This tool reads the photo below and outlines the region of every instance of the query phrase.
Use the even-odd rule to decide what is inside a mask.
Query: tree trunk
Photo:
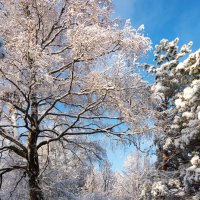
[[[31,176],[29,178],[29,200],[44,200],[43,192],[42,191],[38,183],[37,177]]]
[[[29,144],[29,150],[28,155],[29,153],[28,160],[28,168],[29,186],[29,192],[30,200],[42,200],[44,199],[42,190],[40,187],[38,178],[39,174],[39,167],[38,156],[36,142],[35,144],[34,137],[35,139],[33,132],[31,135],[30,133]]]
[[[31,104],[31,130],[29,134],[28,141],[28,164],[27,169],[28,167],[29,186],[29,196],[30,200],[43,200],[44,198],[44,196],[41,187],[40,189],[39,181],[38,176],[39,178],[39,164],[37,146],[37,139],[39,134],[38,115],[38,109],[37,111],[38,105],[37,100],[35,95],[33,93],[31,100],[32,101]]]

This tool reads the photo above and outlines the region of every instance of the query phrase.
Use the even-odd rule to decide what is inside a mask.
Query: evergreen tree
[[[191,42],[187,45],[183,45],[179,52],[177,44],[179,39],[170,42],[164,39],[160,44],[156,46],[155,55],[156,66],[148,66],[148,71],[154,73],[156,81],[152,88],[154,92],[154,98],[159,102],[155,108],[158,110],[157,115],[157,119],[155,123],[157,127],[157,131],[155,134],[155,142],[157,145],[157,156],[158,154],[157,171],[148,176],[148,180],[144,181],[143,187],[143,199],[190,199],[188,198],[199,199],[199,174],[200,132],[200,58],[200,52],[199,50],[193,53],[190,52]],[[187,58],[185,54],[189,54]]]

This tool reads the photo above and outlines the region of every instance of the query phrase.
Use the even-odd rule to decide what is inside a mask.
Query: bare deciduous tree
[[[0,65],[0,110],[1,114],[0,129],[1,148],[0,146],[1,162],[10,151],[18,158],[16,162],[6,162],[0,170],[0,183],[2,184],[7,173],[19,170],[27,175],[29,182],[29,195],[31,200],[44,199],[39,177],[40,171],[40,159],[38,153],[42,147],[48,150],[50,143],[58,142],[65,147],[73,141],[73,136],[83,135],[106,134],[121,140],[126,139],[130,140],[134,132],[140,133],[147,129],[149,110],[150,93],[146,84],[139,76],[133,74],[137,58],[143,56],[151,47],[151,41],[141,34],[141,28],[137,29],[132,28],[129,21],[123,24],[119,21],[111,18],[112,10],[112,0],[56,0],[2,0],[0,14],[1,23],[0,28],[5,45],[6,53],[2,57]]]

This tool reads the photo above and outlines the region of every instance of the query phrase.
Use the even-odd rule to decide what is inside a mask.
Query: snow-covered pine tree
[[[158,154],[157,171],[148,176],[142,187],[142,199],[200,199],[199,193],[200,171],[199,165],[200,141],[200,50],[190,54],[191,41],[188,45],[183,45],[179,52],[177,44],[179,39],[170,42],[167,40],[163,39],[160,44],[156,46],[155,55],[156,66],[148,66],[148,71],[154,73],[156,81],[152,88],[154,92],[154,98],[160,103],[156,105],[157,113],[157,119],[155,123],[157,127],[157,131],[155,134],[155,139],[158,149]],[[189,54],[187,58],[185,54]]]

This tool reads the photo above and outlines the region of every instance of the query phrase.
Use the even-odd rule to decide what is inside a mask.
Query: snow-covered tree
[[[106,160],[100,165],[100,169],[98,171],[95,167],[88,176],[85,184],[84,189],[86,193],[95,194],[99,193],[102,197],[111,196],[112,192],[113,194],[112,188],[113,190],[113,185],[115,181],[114,173],[111,168],[111,164],[107,161]]]
[[[78,199],[78,198],[86,184],[87,176],[91,173],[94,164],[97,164],[96,161],[101,161],[97,159],[101,159],[102,163],[106,157],[104,149],[102,149],[100,145],[94,142],[90,142],[86,140],[83,140],[83,137],[75,140],[81,147],[81,148],[73,144],[67,146],[63,148],[63,146],[58,143],[51,146],[51,154],[46,153],[46,154],[42,153],[44,159],[42,163],[41,162],[42,168],[40,176],[41,176],[42,187],[46,195],[45,195],[47,199],[72,199],[72,195],[74,199]]]
[[[87,139],[83,137],[79,138],[77,137],[72,141],[74,142],[64,146],[57,142],[50,144],[48,150],[45,148],[41,148],[38,153],[40,160],[40,172],[39,177],[41,181],[41,185],[45,194],[45,198],[49,199],[63,199],[67,200],[78,199],[85,187],[88,175],[90,175],[94,165],[100,164],[106,161],[106,153],[104,149],[96,142],[92,142]],[[6,175],[6,180],[2,186],[2,190],[0,193],[1,199],[8,199],[12,200],[19,199],[28,199],[28,178],[24,172],[20,171],[13,171]],[[10,165],[13,165],[21,161],[21,160],[11,153],[7,155],[4,154],[4,162],[2,159],[1,164],[2,168],[9,162]],[[12,158],[15,156],[15,159]],[[13,187],[9,186],[13,185]]]
[[[138,151],[137,153],[131,154],[127,157],[127,159],[124,164],[124,170],[121,172],[116,172],[115,175],[115,182],[113,186],[113,190],[112,193],[113,197],[116,197],[113,199],[122,200],[139,200],[140,196],[140,186],[141,180],[144,175],[145,174],[151,170],[151,168],[150,159]]]
[[[144,194],[143,198],[150,199],[199,199],[199,170],[200,136],[200,120],[199,116],[200,106],[200,51],[198,50],[193,53],[190,52],[191,42],[187,45],[183,45],[179,51],[177,48],[178,38],[170,42],[165,39],[161,41],[160,45],[156,46],[155,59],[157,62],[157,66],[149,66],[149,71],[154,73],[156,78],[156,82],[153,86],[154,96],[159,102],[157,108],[158,111],[156,125],[159,128],[155,136],[158,147],[158,170],[165,170],[163,171],[158,171],[148,176],[148,180],[143,188]],[[185,56],[189,53],[188,57]]]
[[[98,171],[95,167],[87,177],[84,188],[80,197],[80,199],[86,199],[97,200],[95,199],[104,200],[140,200],[140,188],[142,177],[151,170],[153,169],[149,158],[139,151],[135,153],[128,156],[124,163],[124,167],[123,171],[112,171],[110,164],[106,160],[103,164]]]
[[[49,148],[55,143],[65,148],[74,142],[74,136],[101,134],[120,140],[126,139],[130,141],[135,132],[140,133],[147,129],[149,112],[150,93],[147,84],[137,75],[133,74],[136,61],[150,49],[151,43],[149,39],[142,34],[142,27],[134,29],[128,19],[124,24],[117,19],[112,19],[112,0],[106,0],[28,0],[2,0],[1,4],[0,15],[1,22],[0,27],[0,33],[4,41],[6,51],[1,55],[0,68],[0,133],[1,145],[0,149],[1,157],[0,162],[5,162],[0,170],[0,183],[4,185],[7,174],[18,170],[28,178],[29,198],[32,200],[45,199],[42,188],[41,169],[42,158],[40,155],[41,149],[45,149],[50,154]],[[75,142],[75,146],[81,147],[81,144]],[[11,159],[6,159],[8,153]],[[9,188],[16,188],[12,184]]]

